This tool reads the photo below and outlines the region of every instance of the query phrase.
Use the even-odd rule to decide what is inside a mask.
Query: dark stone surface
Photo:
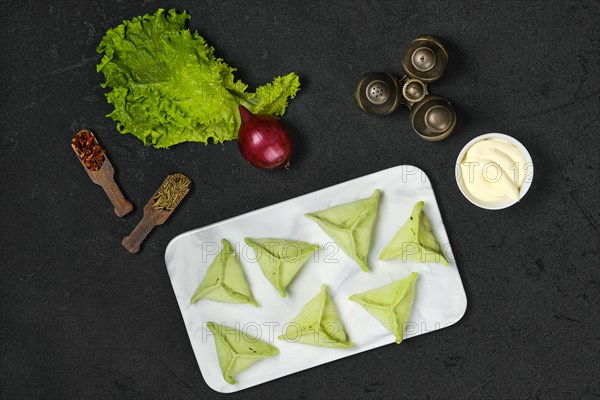
[[[234,394],[228,398],[490,398],[555,399],[600,398],[599,177],[599,5],[597,1],[556,1],[510,2],[372,2],[333,4],[326,2],[189,2],[119,1],[59,2],[3,1],[1,7],[1,229],[1,399],[50,399],[223,398],[205,385],[194,358],[162,259],[167,242],[179,233],[398,164],[415,164],[427,172],[434,185],[468,296],[469,308],[464,318],[453,327],[338,361]],[[184,144],[167,151],[143,147],[135,137],[117,135],[114,123],[105,116],[111,109],[104,99],[95,49],[106,30],[131,17],[156,10],[159,6],[186,9],[192,14],[191,27],[201,33],[252,87],[271,80],[275,75],[297,71],[304,87],[283,119],[295,132],[299,148],[291,171],[262,172],[244,164],[233,141],[223,145]],[[455,101],[461,121],[454,135],[441,143],[425,143],[410,131],[406,109],[382,119],[360,114],[352,99],[353,84],[364,71],[381,70],[400,74],[400,56],[411,38],[424,33],[433,33],[449,45],[451,60],[445,76],[430,89]],[[536,170],[532,189],[521,204],[496,213],[476,208],[463,198],[455,183],[453,163],[461,147],[474,136],[491,131],[507,132],[522,141],[534,158]],[[138,208],[123,220],[115,217],[100,188],[91,184],[69,148],[69,137],[81,127],[92,128],[108,151],[127,195]],[[153,232],[138,255],[125,253],[119,242],[140,219],[142,206],[168,173],[183,171],[195,181],[195,189],[170,221]]]

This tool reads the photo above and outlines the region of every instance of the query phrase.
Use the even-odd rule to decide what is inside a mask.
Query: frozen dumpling
[[[331,207],[321,211],[306,214],[306,216],[314,220],[340,247],[344,252],[359,264],[363,271],[368,272],[367,259],[371,241],[372,232],[377,215],[381,192],[378,188],[371,197]]]
[[[350,296],[349,300],[359,303],[389,331],[395,335],[396,343],[400,344],[403,339],[403,333],[405,325],[409,318],[415,294],[415,285],[418,275],[417,273],[413,273],[406,278],[398,280],[384,286],[361,293]]]
[[[227,303],[238,303],[245,304],[249,303],[258,307],[258,304],[251,293],[241,265],[234,251],[228,241],[224,239],[222,240],[223,248],[215,258],[209,267],[204,278],[191,297],[190,301],[191,305],[202,298],[218,302]]]
[[[300,312],[291,322],[286,325],[286,331],[278,339],[315,346],[340,348],[346,348],[354,346],[349,341],[340,319],[335,305],[327,290],[326,286],[322,284],[320,293],[306,303]]]
[[[211,322],[208,322],[207,326],[214,336],[219,365],[221,369],[224,380],[231,384],[235,384],[234,376],[238,373],[248,368],[261,359],[274,356],[279,354],[279,350],[275,347],[257,338],[251,337],[244,333],[229,327]]]
[[[384,260],[392,258],[400,258],[404,261],[429,262],[433,262],[440,263],[447,266],[448,262],[443,253],[441,248],[434,235],[431,229],[429,221],[423,209],[424,205],[424,201],[419,201],[414,206],[411,214],[409,218],[392,239],[382,250],[379,255],[379,259]]]
[[[248,238],[244,238],[245,242],[254,250],[257,261],[264,275],[278,292],[282,297],[286,298],[286,288],[290,283],[313,252],[320,248],[318,245],[308,243],[301,241],[267,238],[256,239]]]

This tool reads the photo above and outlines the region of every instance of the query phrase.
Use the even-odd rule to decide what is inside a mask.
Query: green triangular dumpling
[[[222,239],[223,248],[215,258],[209,267],[204,278],[193,294],[190,300],[190,305],[201,299],[207,299],[218,302],[227,303],[238,303],[245,304],[249,303],[258,307],[258,304],[251,293],[241,265],[238,260],[234,251],[227,240]]]
[[[411,214],[409,218],[392,239],[382,250],[379,255],[379,259],[384,260],[392,258],[401,258],[405,261],[428,262],[436,262],[447,266],[448,262],[443,253],[431,229],[429,221],[423,209],[424,205],[424,201],[419,201],[414,206]]]
[[[253,338],[242,332],[224,325],[216,324],[208,321],[207,326],[214,336],[218,359],[224,380],[231,384],[235,384],[234,376],[238,373],[248,368],[261,359],[279,354],[279,350],[270,344],[257,338]]]
[[[326,286],[322,284],[320,293],[306,303],[298,315],[288,324],[284,335],[280,335],[277,339],[291,341],[291,342],[323,347],[346,348],[354,346],[349,341],[340,319],[334,303],[327,290]]]
[[[246,244],[253,248],[259,265],[264,275],[280,294],[284,299],[286,296],[286,288],[313,252],[320,246],[301,241],[267,238],[258,239],[244,238]]]
[[[387,329],[396,336],[396,343],[400,344],[403,339],[403,333],[405,325],[409,318],[415,294],[415,283],[419,274],[413,273],[406,278],[398,280],[384,286],[361,293],[350,296],[349,300],[359,303]]]
[[[378,188],[371,197],[331,207],[321,211],[306,214],[306,216],[316,221],[326,234],[330,236],[340,247],[344,252],[359,264],[363,271],[368,272],[367,259],[370,246],[373,227],[376,219],[381,192]]]

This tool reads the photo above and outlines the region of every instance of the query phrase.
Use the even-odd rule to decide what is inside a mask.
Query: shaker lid
[[[430,141],[439,141],[449,136],[452,132],[456,124],[456,114],[450,102],[446,99],[442,97],[434,95],[427,95],[422,101],[418,103],[411,109],[410,118],[411,125],[416,133],[423,139]]]
[[[401,99],[400,92],[401,94],[400,82],[392,75],[382,72],[376,72],[374,73],[369,73],[360,78],[355,87],[354,94],[354,98],[357,105],[362,111],[368,114],[379,115],[387,115],[395,111],[400,103]]]
[[[441,77],[448,62],[448,54],[446,49],[442,43],[436,38],[428,35],[424,35],[416,38],[410,42],[404,54],[402,62],[403,68],[407,76],[411,78],[415,78],[427,83],[435,81]]]

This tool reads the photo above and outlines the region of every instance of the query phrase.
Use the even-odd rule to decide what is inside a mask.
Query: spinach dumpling
[[[384,260],[394,258],[402,258],[403,261],[412,261],[425,263],[430,262],[435,262],[447,266],[448,262],[443,253],[441,248],[434,235],[427,217],[423,209],[424,205],[424,201],[419,201],[414,206],[409,218],[392,239],[382,250],[379,255],[379,259]]]
[[[372,233],[377,215],[381,192],[378,188],[371,197],[331,207],[321,211],[306,214],[306,217],[313,219],[321,228],[321,229],[335,241],[346,254],[359,264],[363,271],[368,272],[367,260],[371,242]]]
[[[290,283],[314,251],[320,248],[318,245],[301,241],[267,238],[256,239],[250,238],[244,238],[245,242],[254,250],[257,261],[264,275],[284,299],[286,296],[286,288]]]
[[[218,359],[224,380],[231,384],[235,384],[234,376],[264,358],[271,357],[279,354],[279,350],[275,347],[257,338],[253,338],[244,333],[229,327],[211,322],[207,322],[208,329],[213,333],[215,342]]]
[[[405,278],[372,290],[350,296],[349,300],[353,301],[360,304],[388,330],[395,335],[397,345],[402,342],[404,329],[409,317],[413,303],[415,294],[415,285],[418,275],[417,273],[413,273]]]
[[[209,267],[203,279],[193,294],[190,300],[191,305],[201,299],[206,299],[218,302],[227,303],[233,303],[250,304],[259,307],[251,292],[245,277],[242,267],[236,254],[227,240],[222,239],[223,249],[217,255]]]
[[[286,325],[286,331],[277,339],[298,343],[316,346],[339,348],[348,348],[354,346],[349,341],[339,316],[335,305],[327,290],[326,285],[322,285],[320,293],[306,303],[300,312],[291,322]]]

